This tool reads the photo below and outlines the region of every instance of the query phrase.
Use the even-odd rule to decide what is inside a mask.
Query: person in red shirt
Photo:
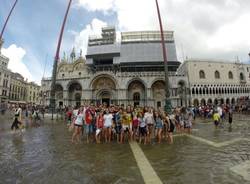
[[[92,121],[94,117],[93,116],[90,108],[88,108],[87,110],[86,108],[85,115],[85,128],[87,139],[87,143],[89,143],[89,138],[90,136],[93,132],[93,126]]]
[[[104,125],[103,110],[101,110],[96,119],[96,133],[95,137],[96,139],[96,143],[100,143],[101,141],[100,142],[103,127]]]
[[[135,140],[138,135],[138,131],[140,131],[138,129],[139,125],[139,121],[137,117],[137,115],[135,115],[132,122],[132,129],[133,135],[132,139]]]

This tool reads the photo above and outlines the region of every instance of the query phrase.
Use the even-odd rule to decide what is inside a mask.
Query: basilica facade
[[[70,58],[64,57],[58,65],[56,85],[56,106],[77,106],[90,103],[99,104],[104,103],[109,104],[143,106],[163,107],[165,104],[165,76],[161,45],[160,32],[156,31],[128,32],[121,33],[120,43],[116,41],[116,33],[114,28],[110,27],[102,28],[102,36],[93,36],[89,38],[87,53],[84,58],[81,54],[77,57],[74,49],[70,55]],[[175,44],[173,32],[166,30],[165,34],[167,50],[168,60],[169,89],[173,106],[182,105],[188,105],[189,98],[188,78],[184,75],[178,75],[177,70],[180,64],[177,60]],[[42,83],[43,105],[49,105],[51,82],[51,78],[43,78]]]
[[[70,58],[64,57],[58,65],[56,85],[56,106],[62,106],[67,105],[76,106],[92,103],[97,104],[105,103],[110,104],[142,106],[164,107],[165,103],[165,74],[162,53],[160,32],[156,31],[126,32],[121,33],[121,37],[117,43],[115,28],[110,27],[102,28],[102,35],[89,37],[87,53],[85,57],[80,54],[77,57],[74,49],[70,55]],[[201,105],[238,104],[249,98],[250,88],[250,64],[243,64],[238,61],[233,62],[225,61],[188,59],[182,63],[177,61],[176,50],[173,31],[166,31],[164,34],[166,44],[168,63],[169,89],[172,106],[187,106],[192,105],[197,106]],[[49,105],[51,82],[51,78],[43,78],[41,87],[43,96],[42,105]]]

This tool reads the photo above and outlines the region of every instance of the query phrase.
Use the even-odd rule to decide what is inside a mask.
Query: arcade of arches
[[[110,104],[119,104],[139,106],[145,106],[145,105],[157,107],[164,107],[165,103],[165,84],[164,80],[159,79],[152,82],[152,84],[145,83],[141,78],[135,78],[125,82],[125,84],[119,84],[118,80],[108,75],[100,75],[92,79],[88,86],[89,86],[87,90],[80,81],[72,81],[68,83],[64,89],[61,84],[57,84],[56,93],[57,106],[67,105],[76,106],[82,105],[86,103],[94,103],[98,105],[103,103]],[[173,106],[186,104],[184,96],[186,95],[185,87],[185,83],[181,82],[179,83],[178,88],[170,89],[171,96]]]
[[[247,96],[250,92],[250,88],[249,86],[241,85],[194,85],[191,89],[191,94],[193,99],[194,99],[192,103],[194,106],[210,104],[218,105],[219,104],[234,104],[238,102],[239,100],[239,96],[243,96],[241,97]]]

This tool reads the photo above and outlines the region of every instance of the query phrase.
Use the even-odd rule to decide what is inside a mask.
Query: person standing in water
[[[228,120],[230,127],[232,125],[233,117],[233,113],[231,107],[229,111],[229,116]]]
[[[72,136],[72,140],[71,138],[72,143],[75,143],[75,138],[77,142],[80,142],[80,135],[82,131],[83,124],[85,116],[84,111],[83,113],[83,108],[80,108],[77,115],[76,116],[74,123],[74,132]]]
[[[216,111],[213,115],[214,124],[216,128],[217,128],[220,122],[220,114]]]

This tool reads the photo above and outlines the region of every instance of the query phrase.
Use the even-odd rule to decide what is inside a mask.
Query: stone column
[[[69,105],[68,98],[68,91],[64,90],[63,93],[63,101],[64,105],[68,106]]]

